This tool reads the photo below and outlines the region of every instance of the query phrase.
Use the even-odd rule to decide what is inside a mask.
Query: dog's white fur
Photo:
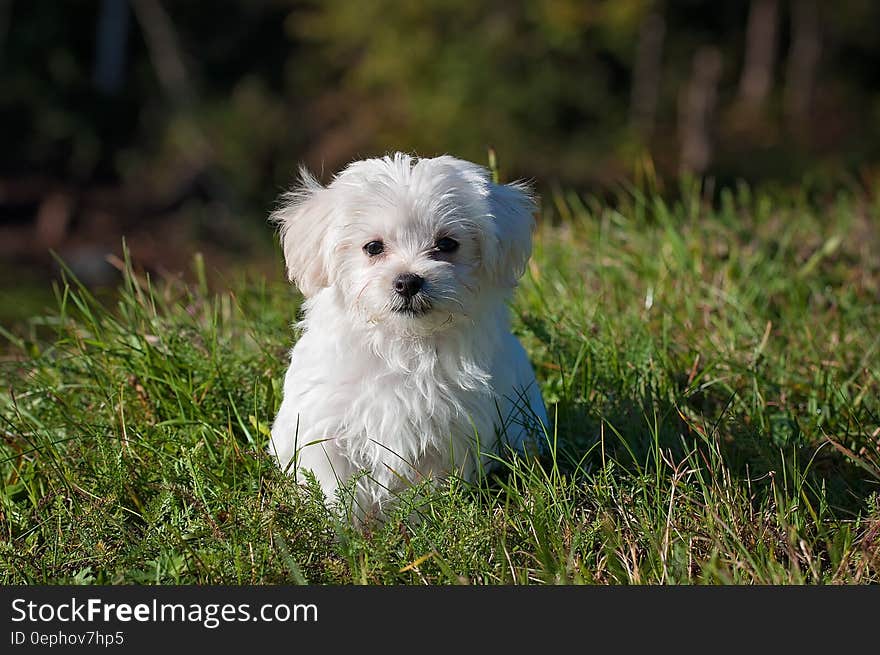
[[[331,503],[341,487],[351,491],[357,516],[382,515],[389,501],[405,486],[425,478],[440,479],[452,473],[471,480],[481,466],[488,467],[507,444],[521,451],[539,445],[547,418],[534,373],[521,345],[510,332],[507,303],[530,255],[534,204],[526,185],[496,185],[482,166],[448,156],[419,159],[398,153],[390,157],[353,162],[324,187],[304,170],[300,187],[286,194],[272,217],[278,224],[289,275],[306,297],[300,337],[292,351],[283,389],[283,401],[272,428],[271,453],[302,482],[306,470],[312,472]],[[393,287],[396,277],[407,272],[424,278],[424,286],[408,303]],[[455,252],[439,252],[436,245],[444,236],[459,242]],[[365,244],[380,240],[385,252],[372,256],[365,251]]]

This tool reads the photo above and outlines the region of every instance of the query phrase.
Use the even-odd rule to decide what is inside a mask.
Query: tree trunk
[[[775,64],[778,15],[778,0],[752,0],[749,14],[746,38],[743,69],[739,84],[739,99],[742,105],[750,110],[757,110],[761,108],[772,90]]]
[[[631,125],[642,137],[645,141],[649,140],[654,131],[660,84],[662,55],[666,28],[664,19],[658,11],[652,10],[643,20],[640,28],[633,77],[633,83],[631,95],[630,118]]]
[[[102,0],[98,23],[96,39],[96,54],[93,75],[94,83],[101,92],[108,95],[115,95],[121,90],[124,81],[126,56],[130,19],[129,0]]]
[[[784,101],[786,116],[793,131],[803,139],[810,117],[817,69],[821,53],[821,26],[819,20],[819,10],[817,0],[795,0],[792,9],[792,43],[789,51],[786,70],[786,84]]]
[[[142,28],[149,53],[161,85],[173,103],[178,107],[188,105],[193,101],[193,91],[187,75],[184,59],[172,21],[158,0],[132,0],[134,11]]]
[[[703,176],[712,159],[712,141],[711,126],[713,122],[717,103],[717,88],[720,80],[722,68],[722,57],[720,52],[715,46],[703,46],[694,54],[691,77],[679,98],[679,137],[681,145],[680,164],[681,170]]]

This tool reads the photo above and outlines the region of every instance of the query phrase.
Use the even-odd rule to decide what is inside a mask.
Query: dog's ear
[[[491,226],[489,233],[484,241],[484,256],[485,264],[491,278],[501,287],[513,287],[522,275],[530,255],[532,243],[531,234],[537,207],[532,191],[529,186],[523,183],[515,183],[503,185],[490,182],[488,186],[488,201]]]
[[[330,201],[328,190],[304,168],[300,168],[300,184],[281,196],[279,207],[270,215],[270,220],[279,226],[281,243],[289,279],[296,284],[303,295],[308,298],[329,285],[329,246],[327,235],[332,222],[333,205]]]

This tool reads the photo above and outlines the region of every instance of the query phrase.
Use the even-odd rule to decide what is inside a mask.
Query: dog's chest
[[[410,366],[398,368],[384,366],[363,377],[351,386],[352,395],[346,408],[342,423],[342,436],[355,451],[374,446],[408,457],[418,457],[430,450],[447,450],[450,443],[459,443],[478,434],[487,433],[493,429],[492,412],[494,405],[490,377],[478,366],[425,358]]]

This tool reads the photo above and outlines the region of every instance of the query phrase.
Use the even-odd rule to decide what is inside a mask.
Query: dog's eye
[[[371,241],[366,244],[363,249],[369,256],[373,257],[383,253],[384,251],[384,243],[381,241]]]
[[[449,237],[445,237],[438,240],[435,245],[436,249],[441,252],[453,252],[458,249],[459,245],[458,241]]]

